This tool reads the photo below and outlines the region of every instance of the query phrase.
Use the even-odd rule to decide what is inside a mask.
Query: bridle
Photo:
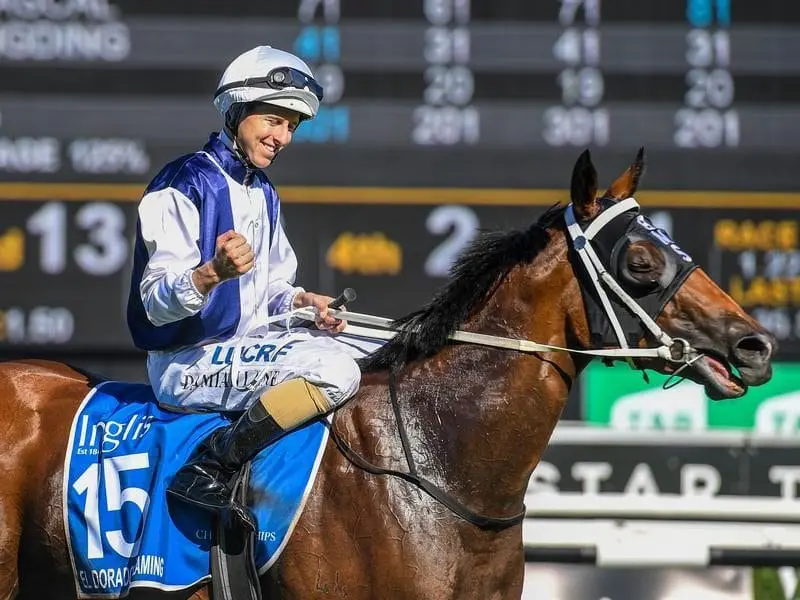
[[[641,358],[655,358],[680,365],[671,376],[675,377],[703,356],[686,339],[669,336],[656,322],[654,318],[619,284],[598,255],[591,242],[605,228],[622,214],[639,208],[637,201],[631,197],[613,204],[605,209],[584,229],[577,220],[572,203],[566,207],[564,215],[571,246],[579,258],[587,278],[591,282],[620,347],[616,348],[574,349],[532,341],[457,330],[448,337],[456,342],[506,349],[524,353],[558,352],[599,357],[609,360],[626,360],[634,368],[633,360]],[[368,461],[355,452],[336,430],[331,417],[329,424],[330,435],[339,449],[351,463],[370,473],[395,476],[414,484],[464,520],[482,529],[501,530],[521,523],[525,516],[525,509],[510,517],[494,517],[478,514],[433,483],[418,475],[399,406],[394,371],[389,372],[389,395],[409,472],[383,468]],[[398,333],[392,329],[394,321],[389,318],[337,309],[329,309],[329,315],[349,321],[345,332],[355,336],[380,340],[391,340]],[[627,340],[624,329],[613,307],[610,291],[639,321],[658,343],[657,347],[639,348],[631,347]],[[269,318],[269,322],[288,322],[294,317],[313,321],[317,312],[310,308],[303,308]],[[350,324],[355,322],[371,326],[365,327]]]
[[[612,204],[604,210],[583,229],[577,221],[573,205],[568,205],[565,210],[565,219],[573,250],[583,267],[584,281],[588,280],[602,308],[603,316],[611,328],[619,347],[610,351],[590,350],[586,353],[596,356],[602,356],[609,361],[615,359],[625,360],[634,368],[633,359],[641,357],[640,349],[631,348],[624,328],[609,296],[609,290],[645,331],[649,332],[659,345],[654,348],[645,348],[644,356],[657,357],[669,362],[682,364],[681,370],[699,358],[699,354],[685,338],[672,338],[654,321],[657,314],[652,315],[622,287],[598,255],[592,243],[604,229],[625,213],[631,212],[638,213],[640,207],[635,198],[631,197]],[[692,259],[676,247],[668,237],[663,236],[690,265],[685,270],[684,278],[694,269]],[[667,283],[671,288],[666,300],[671,299],[683,283],[682,278]]]

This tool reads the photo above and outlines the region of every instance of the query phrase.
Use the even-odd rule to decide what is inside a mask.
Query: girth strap
[[[525,509],[510,517],[493,517],[478,514],[467,507],[454,497],[428,480],[418,475],[411,451],[407,432],[402,420],[396,390],[395,374],[393,370],[389,372],[389,393],[393,411],[397,424],[403,452],[409,468],[409,472],[404,472],[380,467],[368,461],[355,452],[336,430],[333,421],[329,427],[331,436],[337,446],[342,453],[351,463],[365,471],[374,475],[387,475],[397,477],[406,481],[421,489],[452,512],[464,520],[484,530],[502,530],[521,523],[525,516]]]

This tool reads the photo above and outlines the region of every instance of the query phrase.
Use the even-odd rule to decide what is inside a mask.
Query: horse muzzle
[[[772,359],[777,349],[777,340],[766,331],[757,331],[748,325],[747,331],[742,331],[742,325],[732,325],[721,341],[707,346],[698,345],[699,357],[692,364],[692,380],[703,385],[709,398],[716,400],[736,398],[743,396],[749,387],[761,385],[769,381],[772,376]]]
[[[777,341],[772,335],[765,333],[754,333],[740,337],[734,345],[731,354],[731,362],[738,370],[742,379],[746,384],[755,386],[765,384],[772,376],[772,359],[777,349]]]

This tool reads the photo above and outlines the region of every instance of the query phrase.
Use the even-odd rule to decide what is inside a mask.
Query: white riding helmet
[[[316,81],[309,66],[295,55],[269,46],[258,46],[242,54],[233,60],[224,71],[218,85],[213,102],[224,118],[231,106],[237,103],[262,102],[293,110],[308,118],[315,118],[323,95],[323,89]]]

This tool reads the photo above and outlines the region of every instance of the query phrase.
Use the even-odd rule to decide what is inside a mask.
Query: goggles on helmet
[[[242,87],[259,87],[277,90],[281,90],[289,88],[298,89],[305,89],[311,92],[317,97],[320,102],[323,98],[323,88],[314,78],[299,70],[289,67],[279,67],[270,71],[265,77],[251,78],[230,83],[218,89],[215,94],[215,98],[230,89]]]

